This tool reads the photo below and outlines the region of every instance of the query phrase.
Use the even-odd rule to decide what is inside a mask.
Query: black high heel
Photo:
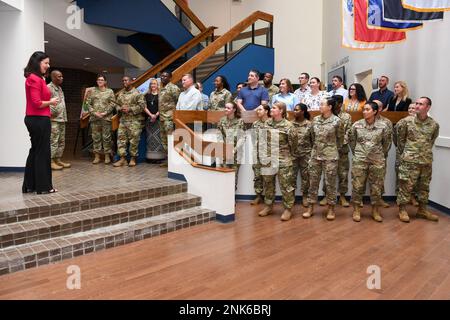
[[[27,193],[32,193],[37,192],[33,189],[22,188],[22,193],[26,194]]]

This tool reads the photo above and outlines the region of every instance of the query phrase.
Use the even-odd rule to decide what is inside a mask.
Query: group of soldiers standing
[[[294,111],[295,120],[291,121],[287,119],[286,105],[282,102],[276,102],[270,107],[262,105],[255,110],[259,119],[253,123],[251,135],[254,149],[257,154],[257,163],[253,165],[255,197],[251,204],[265,203],[264,208],[259,212],[259,216],[266,216],[273,213],[273,205],[275,198],[275,178],[278,176],[284,210],[281,221],[291,220],[297,186],[297,175],[300,170],[301,179],[302,205],[308,209],[301,215],[305,218],[309,218],[313,215],[318,196],[319,185],[323,174],[323,184],[325,196],[320,205],[328,205],[326,216],[327,220],[334,220],[336,200],[339,192],[339,203],[346,208],[350,206],[345,196],[348,191],[349,151],[353,154],[351,171],[353,212],[352,218],[356,222],[361,221],[361,209],[367,184],[369,185],[373,219],[378,222],[384,221],[379,208],[390,206],[382,200],[387,162],[387,157],[393,140],[397,147],[397,160],[396,165],[398,192],[399,219],[404,222],[411,221],[405,206],[417,198],[419,208],[416,216],[437,222],[438,217],[427,210],[432,164],[432,149],[439,132],[439,126],[428,114],[432,102],[427,96],[417,99],[409,116],[400,120],[394,128],[390,120],[381,115],[382,105],[381,101],[370,101],[364,106],[362,119],[353,123],[350,115],[342,110],[343,96],[337,95],[321,100],[320,115],[311,120],[307,106],[302,103],[296,105]],[[234,119],[226,110],[226,116],[218,123],[225,141],[235,141],[235,155],[243,143],[236,138],[244,125],[242,119]],[[236,156],[232,167],[238,170],[239,166]],[[272,155],[275,150],[277,155],[275,160]]]

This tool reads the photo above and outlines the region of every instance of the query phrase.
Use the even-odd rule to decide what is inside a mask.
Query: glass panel
[[[181,21],[184,26],[195,36],[199,34],[201,32],[200,31],[196,25],[191,21],[189,17],[186,16],[173,0],[161,0],[161,1],[172,13],[179,21],[180,19],[180,13],[181,15]]]

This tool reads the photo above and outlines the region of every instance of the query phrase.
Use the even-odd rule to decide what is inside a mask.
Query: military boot
[[[378,203],[378,205],[384,207],[384,208],[388,208],[391,206],[387,203],[381,198]]]
[[[136,159],[135,157],[131,157],[130,161],[128,165],[129,167],[133,167],[136,166]]]
[[[335,216],[334,205],[328,205],[328,207],[326,219],[329,221],[331,221],[335,219]]]
[[[362,221],[361,220],[361,216],[359,204],[354,204],[354,208],[353,215],[352,214],[353,221],[358,222]]]
[[[70,163],[66,163],[61,160],[61,158],[57,158],[56,160],[56,164],[63,167],[64,168],[70,168],[71,166],[71,164]]]
[[[97,153],[95,153],[95,157],[92,163],[95,164],[101,163],[100,162],[100,155]]]
[[[56,163],[54,159],[52,159],[51,164],[51,169],[54,170],[62,170],[63,168],[63,166],[61,166]]]
[[[416,207],[420,206],[419,205],[419,204],[413,194],[411,197],[411,204]]]
[[[325,195],[324,197],[319,203],[320,206],[324,206],[327,205],[328,201],[327,203],[327,199]]]
[[[106,164],[110,164],[111,163],[111,159],[110,154],[105,154],[105,159],[104,163]]]
[[[308,196],[307,194],[303,194],[302,199],[302,206],[306,208],[307,208],[309,204],[308,203]]]
[[[416,216],[419,218],[421,218],[432,221],[436,221],[436,223],[439,219],[440,218],[436,215],[428,211],[425,204],[419,204],[419,208]]]
[[[261,217],[264,217],[269,215],[272,214],[272,209],[273,209],[272,205],[266,205],[263,210],[262,210],[257,214]]]
[[[309,218],[313,216],[314,212],[313,213],[314,207],[314,205],[313,204],[309,204],[307,211],[302,214],[303,218]]]
[[[346,199],[345,194],[341,194],[340,197],[340,205],[343,207],[349,207],[350,205]]]
[[[372,215],[373,219],[377,222],[382,222],[383,220],[382,216],[381,215],[378,210],[378,206],[376,205],[372,205]]]
[[[121,157],[120,160],[119,160],[112,165],[115,167],[120,167],[127,164],[125,157]]]
[[[288,209],[286,208],[283,213],[281,217],[281,221],[288,221],[290,220],[292,216],[292,212],[291,209]]]
[[[261,203],[262,203],[263,199],[261,195],[259,194],[257,194],[254,200],[249,203],[252,205],[257,205]]]
[[[403,222],[409,223],[410,221],[410,219],[405,207],[405,205],[399,205],[399,219]]]

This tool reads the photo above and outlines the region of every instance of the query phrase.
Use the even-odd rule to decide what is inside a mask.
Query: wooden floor
[[[279,219],[282,208],[276,207],[278,214],[264,218],[257,217],[256,212],[261,208],[253,208],[247,203],[238,203],[237,208],[237,221],[231,224],[212,223],[183,230],[116,248],[62,262],[0,277],[0,299],[450,299],[450,217],[440,213],[440,223],[435,223],[413,218],[410,224],[401,223],[396,217],[394,208],[383,211],[386,220],[380,225],[369,219],[369,207],[363,210],[363,221],[358,224],[351,221],[351,210],[339,208],[336,222],[328,222],[318,213],[310,221],[300,218],[300,206],[296,206],[294,220],[282,223]],[[66,270],[71,264],[81,267],[81,290],[66,290],[67,275]],[[370,291],[365,285],[369,275],[366,271],[371,264],[381,267],[381,290]]]

